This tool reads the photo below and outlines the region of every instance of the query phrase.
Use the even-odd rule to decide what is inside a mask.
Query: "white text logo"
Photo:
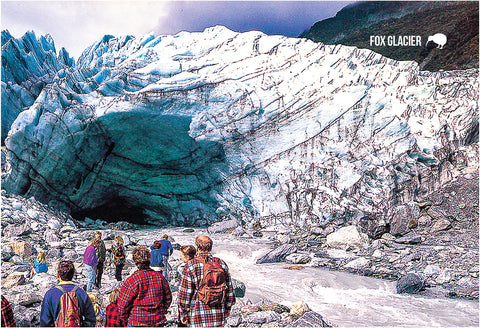
[[[385,46],[393,47],[410,46],[422,46],[421,40],[421,36],[416,35],[400,36],[391,35],[387,36],[375,36],[371,35],[370,38],[370,46],[374,46],[378,47]]]

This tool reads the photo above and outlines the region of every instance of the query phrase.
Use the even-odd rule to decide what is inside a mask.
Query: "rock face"
[[[416,63],[394,61],[370,51],[350,47],[319,44],[307,40],[265,35],[259,32],[235,33],[221,26],[198,33],[180,33],[174,36],[146,36],[142,38],[107,36],[84,51],[76,66],[60,70],[51,83],[46,86],[29,109],[22,112],[13,124],[6,142],[11,171],[3,184],[7,191],[28,196],[57,207],[70,210],[76,217],[142,220],[160,224],[205,226],[230,216],[246,221],[265,217],[272,222],[299,225],[354,221],[367,216],[375,219],[386,218],[390,207],[408,203],[468,169],[478,167],[477,70],[432,73],[419,71]]]

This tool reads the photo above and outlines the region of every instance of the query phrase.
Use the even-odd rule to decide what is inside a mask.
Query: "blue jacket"
[[[34,268],[36,273],[48,272],[48,267],[46,263],[40,264],[39,264],[36,259],[33,264],[33,268]]]
[[[160,251],[160,249],[154,249],[153,246],[150,247],[151,251],[151,255],[150,266],[157,267],[162,267],[164,266],[163,263],[162,255]]]
[[[60,297],[63,295],[62,291],[55,287],[46,292],[42,304],[40,316],[40,327],[55,327],[55,321],[60,311]],[[77,296],[79,303],[81,315],[81,320],[82,326],[93,327],[96,325],[96,318],[92,302],[85,291],[81,288],[78,288],[75,294]],[[75,285],[72,283],[67,284],[62,284],[62,287],[68,292],[72,291]]]
[[[171,244],[168,240],[164,239],[162,239],[161,242],[160,253],[163,255],[170,255],[170,251],[173,251],[173,248]]]

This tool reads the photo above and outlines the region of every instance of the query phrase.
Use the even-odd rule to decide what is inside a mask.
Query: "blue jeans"
[[[91,292],[93,287],[95,283],[96,275],[96,267],[85,264],[85,266],[87,273],[87,283],[86,292]]]
[[[168,260],[169,256],[167,255],[163,255],[162,253],[162,261],[164,266],[163,275],[168,281]]]

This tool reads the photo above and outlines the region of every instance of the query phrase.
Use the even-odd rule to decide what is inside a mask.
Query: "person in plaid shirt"
[[[179,293],[179,315],[180,319],[183,324],[189,324],[193,327],[217,327],[225,325],[227,317],[229,316],[231,307],[235,304],[235,297],[233,292],[233,288],[228,267],[224,261],[218,259],[226,274],[227,293],[223,304],[219,307],[210,307],[198,299],[196,293],[198,287],[203,277],[203,263],[197,258],[200,257],[204,259],[208,257],[213,257],[211,253],[213,242],[208,236],[198,236],[195,241],[198,251],[198,257],[189,261],[184,268],[180,282]]]
[[[120,290],[118,305],[119,311],[123,317],[128,326],[132,326],[136,327],[141,326],[154,327],[163,326],[166,322],[165,314],[172,301],[172,295],[167,281],[160,272],[156,272],[150,268],[150,252],[146,246],[135,247],[132,253],[133,260],[138,269],[131,276],[127,278]]]
[[[125,327],[125,325],[123,317],[122,317],[117,304],[119,296],[119,291],[120,290],[116,289],[110,293],[109,299],[110,303],[107,307],[106,310],[106,318],[105,327]]]
[[[16,327],[16,322],[14,318],[13,311],[11,306],[7,299],[2,295],[1,298],[1,327]]]

